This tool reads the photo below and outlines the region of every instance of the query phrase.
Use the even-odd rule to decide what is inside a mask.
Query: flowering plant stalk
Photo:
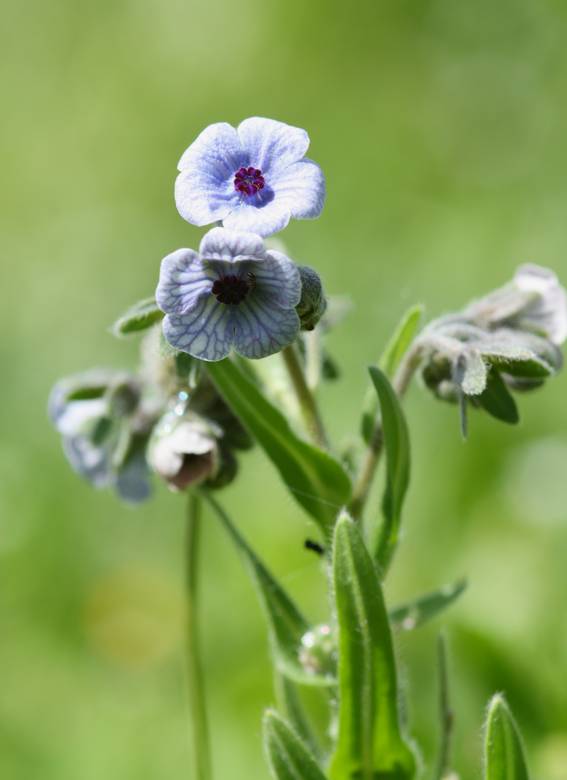
[[[206,128],[182,155],[174,193],[181,217],[198,226],[212,225],[197,250],[182,248],[163,258],[155,295],[132,306],[113,326],[116,336],[142,333],[140,368],[136,374],[104,370],[88,371],[57,383],[48,406],[72,467],[96,487],[114,487],[122,499],[135,503],[150,497],[152,472],[176,492],[187,493],[187,666],[195,779],[210,780],[213,776],[199,640],[199,541],[203,504],[227,532],[254,583],[266,617],[276,681],[277,710],[267,709],[264,720],[265,751],[275,780],[407,780],[432,775],[438,780],[458,777],[451,758],[452,723],[445,640],[439,637],[440,735],[438,755],[422,755],[400,702],[407,697],[399,680],[393,630],[414,630],[449,607],[466,589],[463,580],[393,609],[385,604],[383,587],[401,539],[404,504],[410,481],[410,434],[401,401],[414,376],[438,399],[457,405],[462,435],[467,436],[470,410],[480,410],[510,425],[520,419],[515,396],[539,388],[562,367],[561,345],[567,337],[567,294],[552,271],[533,265],[520,266],[509,284],[424,326],[421,305],[404,314],[378,365],[369,368],[369,387],[361,416],[358,453],[342,458],[330,442],[315,394],[320,382],[337,380],[337,364],[327,351],[325,334],[340,320],[340,304],[326,297],[317,271],[298,264],[266,237],[285,228],[291,218],[316,218],[324,207],[325,181],[319,165],[305,157],[310,142],[306,131],[256,116],[235,127],[222,122]],[[245,539],[216,493],[238,476],[241,453],[256,444],[272,463],[297,505],[315,523],[319,536],[305,545],[320,556],[329,594],[329,613],[325,623],[314,625],[263,563],[260,553]],[[497,694],[489,705],[485,729],[485,780],[526,780],[528,771],[519,731],[504,699]],[[321,736],[303,705],[304,688],[318,689],[326,702],[328,721]],[[368,502],[381,455],[385,454],[386,485],[380,514]],[[279,352],[289,380],[282,395],[281,380],[261,359]]]

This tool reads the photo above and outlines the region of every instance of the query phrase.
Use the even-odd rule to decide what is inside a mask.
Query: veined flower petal
[[[261,292],[262,299],[283,308],[295,308],[300,301],[302,288],[300,274],[296,265],[285,254],[271,249],[263,262],[251,264],[250,270],[254,275],[257,288]]]
[[[237,353],[245,357],[257,359],[276,353],[296,339],[299,330],[299,317],[294,309],[286,309],[274,306],[269,297],[259,292],[239,306],[238,315],[234,320],[235,329],[234,336],[234,347]]]
[[[240,232],[222,228],[213,228],[202,239],[199,250],[202,257],[208,259],[231,260],[238,256],[250,256],[255,257],[262,256],[265,252],[264,242],[258,234],[247,232]]]
[[[234,338],[234,312],[231,307],[220,304],[213,295],[201,298],[191,310],[184,314],[168,314],[163,320],[163,332],[167,341],[174,347],[204,361],[219,361],[229,354]]]
[[[161,310],[170,314],[182,314],[192,309],[202,297],[207,295],[210,291],[212,286],[211,272],[203,266],[202,260],[197,253],[190,249],[180,249],[166,256],[162,261],[158,286],[156,290],[156,301]]]

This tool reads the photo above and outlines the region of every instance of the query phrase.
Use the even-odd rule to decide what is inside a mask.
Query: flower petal
[[[261,236],[267,236],[286,228],[291,218],[291,209],[289,203],[273,197],[268,201],[258,205],[259,201],[257,196],[253,202],[242,202],[227,216],[223,219],[223,223],[226,228],[242,231],[247,231],[259,234]],[[262,191],[258,195],[262,195]]]
[[[213,283],[210,271],[203,267],[203,264],[197,253],[189,249],[180,249],[166,256],[162,261],[159,281],[156,291],[156,301],[161,310],[170,314],[182,314],[193,308],[201,298],[209,293]]]
[[[179,214],[188,221],[199,226],[223,219],[239,202],[239,193],[235,191],[233,179],[234,173],[249,161],[246,152],[242,149],[237,132],[232,126],[226,123],[216,123],[206,128],[188,148],[182,156],[178,166],[180,171],[175,184],[175,199]]]
[[[260,236],[254,233],[246,232],[240,232],[223,228],[213,228],[203,238],[200,245],[200,253],[203,258],[212,259],[231,260],[238,256],[246,256],[253,257],[264,256],[265,252],[264,242]]]
[[[166,339],[172,346],[197,358],[207,361],[219,361],[229,354],[234,338],[233,308],[220,303],[212,296],[200,299],[191,311],[181,315],[169,314],[163,320],[163,332]]]
[[[264,175],[270,176],[286,166],[303,158],[309,146],[310,140],[306,131],[275,120],[258,117],[253,117],[242,121],[238,127],[238,135],[244,149],[248,153],[250,164],[260,169]]]
[[[289,209],[292,217],[299,219],[312,219],[319,216],[323,208],[326,192],[325,179],[321,168],[314,162],[306,159],[292,164],[280,171],[270,184],[274,192],[274,200],[281,204],[285,204]]]
[[[248,270],[254,274],[258,290],[261,291],[263,300],[268,301],[272,304],[285,308],[295,308],[299,303],[301,296],[301,278],[297,266],[286,256],[280,252],[272,250],[267,253],[267,257],[262,262],[250,262]]]
[[[223,219],[239,204],[240,195],[235,189],[232,179],[221,180],[209,169],[199,169],[191,168],[181,172],[178,176],[175,183],[175,202],[180,215],[190,223],[199,226],[203,226]]]
[[[237,352],[245,357],[257,359],[276,353],[289,344],[296,338],[299,331],[299,317],[294,309],[285,309],[273,305],[267,296],[265,297],[260,293],[250,297],[239,306],[234,318],[235,329],[234,338],[234,347]]]
[[[178,170],[182,171],[192,168],[200,168],[207,169],[218,178],[222,180],[226,179],[241,167],[248,164],[248,158],[242,147],[240,139],[236,129],[226,122],[218,122],[210,125],[202,131],[191,145],[184,152],[178,164]]]

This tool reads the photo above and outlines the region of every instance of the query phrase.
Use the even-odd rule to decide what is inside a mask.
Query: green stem
[[[380,413],[378,412],[368,447],[357,478],[354,485],[349,511],[354,519],[360,519],[369,495],[378,463],[380,459],[384,443],[382,425]],[[392,383],[393,387],[399,398],[403,398],[419,365],[421,357],[421,351],[419,343],[415,341],[413,346],[407,351],[397,370]]]
[[[442,780],[447,776],[450,766],[450,756],[451,738],[453,729],[454,717],[450,704],[449,695],[448,669],[446,640],[443,634],[440,634],[438,640],[439,704],[441,727],[439,754],[436,773],[435,774],[435,780]]]
[[[324,449],[328,449],[328,441],[322,420],[313,394],[306,382],[306,378],[295,348],[293,344],[284,348],[281,353],[298,400],[301,412],[307,429],[315,444]]]
[[[185,544],[186,560],[186,599],[187,665],[188,693],[191,722],[191,735],[194,760],[195,780],[209,780],[212,776],[207,718],[200,647],[198,612],[198,557],[201,521],[201,500],[196,494],[190,493],[188,499],[186,522],[186,540]]]

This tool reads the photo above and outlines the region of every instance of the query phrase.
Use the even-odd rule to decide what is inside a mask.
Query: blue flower
[[[217,361],[226,357],[232,349],[243,356],[258,359],[279,351],[297,338],[300,322],[295,309],[301,298],[301,281],[299,271],[293,262],[280,252],[266,249],[260,236],[215,227],[204,236],[198,253],[189,249],[179,249],[163,259],[156,295],[157,304],[167,315],[163,321],[164,337],[174,347],[204,361]]]
[[[145,447],[151,423],[140,408],[139,386],[133,377],[121,372],[94,370],[63,379],[56,384],[51,393],[48,408],[50,418],[62,437],[64,452],[72,468],[96,488],[114,487],[123,500],[134,503],[142,501],[151,494],[145,457]]]
[[[226,123],[212,124],[204,130],[183,154],[178,165],[179,172],[175,187],[176,205],[182,217],[191,223],[200,226],[222,221],[226,228],[253,232],[265,236],[278,232],[287,226],[291,218],[308,219],[319,217],[325,198],[325,179],[318,165],[305,157],[310,141],[306,131],[271,119],[253,117],[242,121],[237,129]]]

